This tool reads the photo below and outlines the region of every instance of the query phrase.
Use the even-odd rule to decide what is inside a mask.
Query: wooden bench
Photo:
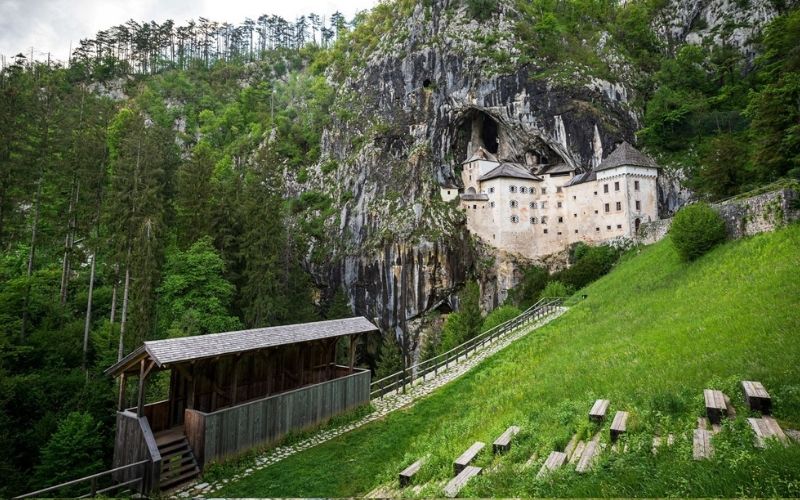
[[[446,497],[451,498],[455,497],[471,478],[482,473],[482,468],[473,466],[466,466],[459,474],[448,482],[443,491]]]
[[[460,474],[474,459],[477,455],[484,447],[486,443],[480,442],[476,442],[454,461],[454,475]]]
[[[707,415],[712,424],[719,424],[722,418],[727,415],[727,407],[725,403],[725,396],[720,390],[705,389],[704,394],[705,404]]]
[[[705,429],[695,429],[693,439],[693,456],[694,460],[709,459],[713,454],[713,449],[711,442],[712,432]]]
[[[766,439],[774,438],[786,446],[789,442],[788,438],[779,425],[776,420],[769,416],[765,416],[761,418],[748,418],[748,422],[755,433],[756,446],[762,448],[766,447]]]
[[[741,381],[745,401],[751,410],[760,412],[767,415],[771,413],[771,397],[761,383],[756,381]]]
[[[398,477],[400,486],[404,487],[410,484],[412,480],[414,475],[419,471],[424,462],[424,459],[420,459],[415,462],[399,473]]]
[[[539,478],[543,477],[550,472],[559,468],[564,465],[567,459],[566,453],[555,451],[553,451],[542,466],[536,477]]]
[[[604,420],[608,409],[610,404],[610,401],[606,399],[598,399],[594,404],[591,409],[589,413],[589,417],[590,421],[600,422]]]
[[[625,433],[626,431],[627,420],[629,415],[628,412],[622,411],[618,411],[615,415],[610,430],[610,437],[612,441],[616,441],[618,439],[619,435]]]
[[[520,428],[517,426],[511,426],[493,442],[493,454],[504,453],[509,451],[511,443],[511,439],[520,432]]]

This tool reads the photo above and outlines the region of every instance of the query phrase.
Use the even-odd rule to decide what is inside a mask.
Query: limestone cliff
[[[537,61],[535,54],[521,54],[514,39],[515,12],[512,2],[501,2],[490,20],[480,23],[469,16],[463,2],[446,0],[418,1],[410,13],[398,13],[390,28],[383,31],[377,44],[362,53],[363,63],[341,82],[331,71],[331,83],[337,87],[336,108],[347,112],[337,113],[332,126],[323,133],[321,162],[312,173],[310,184],[342,203],[338,219],[328,224],[330,262],[313,266],[313,273],[321,287],[344,286],[356,312],[375,319],[384,331],[395,332],[410,352],[417,345],[414,326],[428,310],[451,308],[452,296],[470,276],[481,276],[485,306],[497,305],[503,290],[515,282],[519,269],[501,254],[490,255],[466,230],[463,216],[454,205],[440,201],[439,186],[459,184],[460,164],[478,146],[488,147],[502,159],[523,163],[564,161],[583,170],[597,164],[620,140],[634,142],[642,112],[630,79],[636,77],[621,55],[614,52],[604,35],[592,50],[607,64],[613,81],[599,77],[579,64],[553,72]],[[674,210],[686,195],[676,179],[668,179],[661,184],[661,210],[666,214]],[[686,38],[697,12],[671,18],[667,35]]]

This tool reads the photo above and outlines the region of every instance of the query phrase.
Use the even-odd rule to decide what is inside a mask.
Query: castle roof
[[[636,149],[627,142],[624,141],[616,147],[600,164],[594,171],[600,171],[607,170],[623,166],[634,166],[650,168],[660,168],[657,163],[653,159]]]
[[[489,152],[483,147],[479,147],[473,154],[471,157],[462,163],[463,164],[469,163],[474,161],[483,160],[487,161],[498,162],[497,157],[493,154]]]
[[[549,174],[569,173],[576,169],[565,163],[556,163],[558,164],[544,165],[540,167],[537,173],[538,175]]]
[[[489,198],[487,194],[483,193],[460,193],[460,198],[465,201],[488,201]]]
[[[596,180],[597,176],[595,171],[589,171],[591,172],[580,173],[573,177],[569,182],[564,185],[564,187],[572,186]]]
[[[502,163],[479,178],[478,181],[485,181],[497,178],[515,178],[538,181],[541,181],[541,178],[535,176],[529,172],[526,168],[521,165],[512,163]]]

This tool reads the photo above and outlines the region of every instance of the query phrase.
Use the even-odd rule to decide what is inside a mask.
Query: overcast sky
[[[43,59],[49,51],[54,59],[66,60],[70,46],[75,47],[80,39],[93,37],[96,32],[124,22],[132,18],[138,21],[161,21],[172,19],[179,24],[193,18],[203,17],[221,22],[239,23],[248,17],[255,19],[262,14],[276,14],[289,19],[312,12],[327,16],[338,10],[349,19],[359,10],[367,9],[376,4],[376,0],[164,0],[0,0],[0,53],[9,58],[22,51],[28,57],[33,46],[35,57]]]

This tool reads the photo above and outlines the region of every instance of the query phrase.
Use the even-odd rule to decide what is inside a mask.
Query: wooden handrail
[[[444,358],[444,366],[448,368],[452,359],[451,354],[455,358],[456,364],[462,355],[469,357],[470,349],[474,352],[477,346],[492,342],[502,335],[517,328],[521,324],[533,317],[537,318],[551,312],[554,307],[563,303],[563,298],[555,298],[553,299],[541,299],[535,304],[524,311],[517,316],[478,335],[443,353],[372,382],[370,396],[373,397],[377,395],[381,397],[387,393],[400,389],[405,390],[405,386],[414,381],[415,377],[423,377],[432,371],[438,371],[441,362]],[[393,382],[387,383],[392,378]]]
[[[141,461],[104,471],[77,479],[69,481],[53,486],[15,497],[12,498],[17,499],[21,499],[33,497],[52,491],[84,482],[92,480],[117,472],[138,466],[150,463],[150,460],[143,460]],[[112,487],[96,492],[97,493],[109,491],[117,487],[124,486],[131,482],[130,481],[126,483],[115,485]],[[140,481],[142,481],[141,477],[131,481]]]

